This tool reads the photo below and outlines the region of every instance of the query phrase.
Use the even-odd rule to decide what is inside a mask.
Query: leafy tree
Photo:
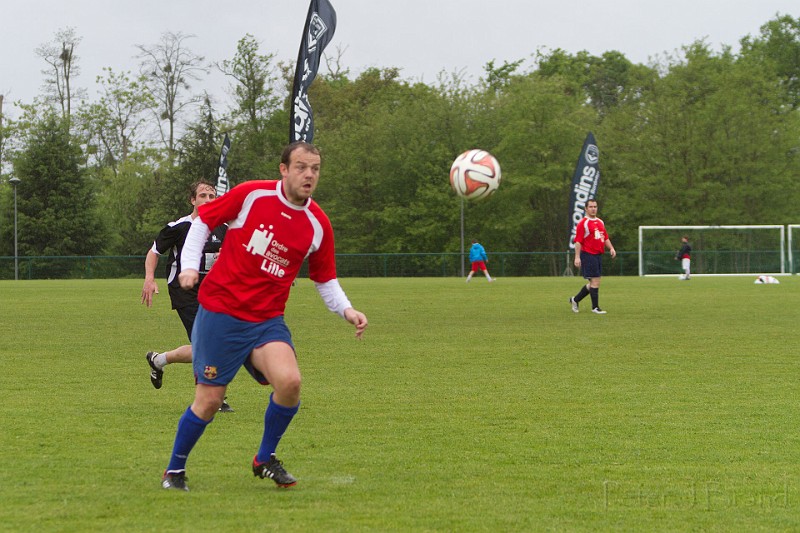
[[[664,70],[666,74],[654,82],[637,101],[632,101],[603,124],[610,163],[604,171],[603,196],[608,202],[617,223],[611,225],[625,228],[624,238],[615,243],[622,249],[634,246],[636,227],[643,224],[750,224],[783,222],[798,200],[792,184],[798,177],[796,146],[798,118],[786,104],[786,93],[770,74],[769,67],[756,61],[738,60],[727,48],[720,54],[713,54],[701,40],[684,49],[685,59],[672,61]]]
[[[283,104],[282,97],[287,92],[282,85],[284,81],[276,71],[273,54],[258,54],[258,42],[249,34],[239,41],[235,58],[216,64],[219,69],[234,80],[231,90],[234,102],[229,124],[225,128],[231,135],[232,144],[229,160],[228,174],[232,182],[256,179],[276,179],[280,153],[287,140],[289,119],[288,110]]]
[[[772,20],[761,26],[759,37],[746,36],[740,42],[742,48],[741,55],[745,57],[752,57],[754,60],[769,64],[785,86],[787,91],[790,96],[793,108],[797,109],[800,105],[800,17],[795,19],[787,15],[779,15]]]
[[[98,77],[97,82],[101,85],[100,101],[81,108],[78,114],[90,151],[94,153],[98,162],[104,166],[109,166],[115,173],[120,163],[128,158],[138,143],[143,144],[142,134],[146,124],[145,112],[153,107],[155,103],[150,93],[144,90],[144,77],[132,80],[129,73],[116,73],[110,68],[105,68],[105,77]]]
[[[231,90],[234,101],[233,120],[241,120],[249,129],[258,135],[265,127],[267,118],[279,108],[280,98],[276,93],[277,79],[272,62],[275,54],[258,54],[258,43],[252,35],[248,34],[237,43],[237,52],[232,60],[225,60],[217,64],[217,68],[224,74],[234,79],[235,83]]]
[[[21,181],[18,188],[19,255],[95,255],[103,252],[106,232],[97,213],[95,196],[82,165],[82,155],[80,149],[70,136],[66,120],[49,113],[41,122],[33,125],[25,140],[25,148],[14,156],[13,162],[16,175]]]
[[[314,97],[315,119],[319,132],[315,140],[323,149],[323,174],[317,196],[335,222],[337,230],[337,245],[340,251],[371,252],[441,251],[458,231],[457,209],[444,213],[443,206],[452,205],[447,178],[450,163],[455,156],[441,139],[447,129],[442,125],[444,104],[437,92],[422,84],[410,85],[397,79],[398,71],[370,69],[353,82],[320,80]]]
[[[538,75],[546,77],[560,76],[566,83],[565,90],[581,92],[602,117],[611,111],[623,98],[641,85],[653,72],[645,67],[631,63],[623,54],[617,51],[604,52],[600,57],[594,56],[585,51],[572,55],[561,49],[556,49],[548,53],[537,51]]]
[[[486,201],[474,206],[472,215],[481,225],[470,229],[482,242],[491,243],[493,249],[565,251],[567,245],[569,212],[568,201],[571,179],[579,152],[586,134],[594,128],[597,120],[596,111],[584,104],[581,94],[568,90],[569,84],[561,77],[545,77],[534,73],[523,76],[517,76],[492,103],[491,120],[481,129],[496,132],[495,140],[490,139],[483,145],[497,157],[503,171],[503,182],[497,193]]]
[[[207,98],[197,114],[197,120],[189,125],[186,133],[180,140],[178,156],[175,165],[169,163],[161,165],[154,175],[153,188],[149,194],[152,207],[146,213],[148,227],[158,229],[168,222],[191,211],[189,200],[189,190],[192,183],[200,179],[204,179],[214,183],[216,179],[220,149],[222,140],[213,116],[214,112],[210,102]],[[155,237],[155,232],[149,238]]]
[[[117,165],[116,169],[105,167],[98,170],[98,179],[101,190],[98,196],[98,208],[110,233],[105,249],[106,253],[114,255],[144,255],[158,232],[168,220],[173,220],[180,211],[171,214],[171,218],[163,216],[158,204],[153,168],[158,160],[158,154],[153,150],[140,150],[133,153]]]

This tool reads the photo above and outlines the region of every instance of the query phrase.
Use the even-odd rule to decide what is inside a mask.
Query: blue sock
[[[172,454],[166,471],[184,471],[186,467],[186,463],[190,452],[203,433],[207,425],[214,420],[205,421],[200,418],[191,411],[191,407],[187,409],[179,421]]]
[[[270,458],[270,454],[274,454],[280,440],[299,408],[299,404],[293,407],[287,407],[279,405],[274,402],[271,394],[269,404],[264,416],[264,432],[259,450],[256,457],[256,462],[261,463],[267,462]]]

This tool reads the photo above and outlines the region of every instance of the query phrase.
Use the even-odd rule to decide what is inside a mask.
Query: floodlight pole
[[[17,226],[17,186],[21,181],[18,177],[13,177],[8,180],[12,185],[14,193],[14,247],[15,269],[15,280],[19,280],[18,273],[19,272],[18,265],[18,249]]]

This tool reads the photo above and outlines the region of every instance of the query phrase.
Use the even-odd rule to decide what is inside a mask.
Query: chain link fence
[[[144,256],[53,256],[19,257],[16,262],[13,256],[0,256],[0,279],[15,279],[15,263],[19,279],[27,280],[40,279],[97,279],[144,278]],[[409,253],[405,254],[337,254],[337,272],[339,277],[459,277],[470,268],[468,258],[458,253]],[[572,252],[501,252],[489,254],[488,270],[494,277],[543,276],[557,276],[578,274],[572,266]],[[621,252],[614,261],[606,253],[603,265],[605,275],[638,275],[637,252]],[[160,277],[164,275],[165,261],[162,257],[157,273]],[[307,265],[303,265],[300,276],[307,277]]]

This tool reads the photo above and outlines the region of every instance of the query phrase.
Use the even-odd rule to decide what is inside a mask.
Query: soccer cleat
[[[146,358],[148,363],[151,368],[150,375],[150,379],[152,384],[156,389],[160,389],[162,385],[163,370],[158,368],[154,362],[155,357],[159,354],[156,352],[151,351],[146,353]]]
[[[606,311],[605,311],[598,307],[596,307],[592,309],[592,312],[596,314],[606,314]]]
[[[297,480],[283,468],[282,463],[276,458],[275,454],[272,454],[269,461],[259,464],[254,456],[252,466],[254,475],[263,479],[267,478],[271,479],[280,487],[286,488],[295,485]]]
[[[219,412],[234,412],[234,411],[231,406],[226,402],[227,398],[226,396],[223,400],[222,404],[219,409]]]
[[[180,490],[188,492],[189,488],[186,484],[187,478],[184,471],[174,472],[168,472],[166,470],[162,478],[162,487],[165,489],[171,489]]]
[[[579,313],[579,305],[577,301],[575,301],[574,297],[570,297],[569,299],[570,305],[571,303],[572,311],[575,313]]]

